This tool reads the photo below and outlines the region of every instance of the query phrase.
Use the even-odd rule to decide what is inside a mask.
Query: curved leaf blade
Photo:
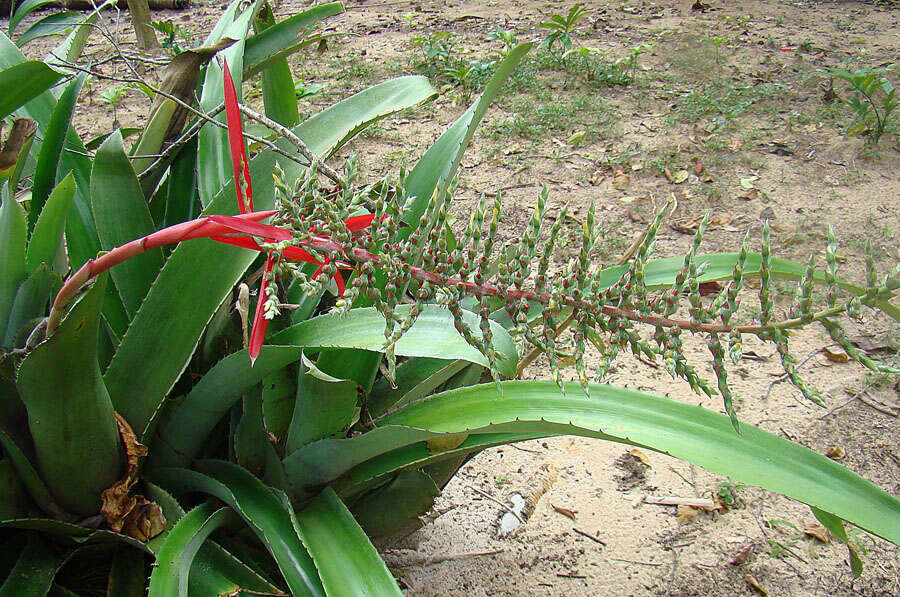
[[[243,79],[246,80],[296,51],[302,45],[304,37],[318,21],[343,12],[343,6],[341,2],[331,2],[316,6],[298,14],[292,16],[248,38],[245,45],[244,56]]]
[[[227,508],[216,508],[211,502],[199,506],[184,515],[168,533],[157,554],[156,564],[150,576],[149,597],[188,597],[188,582],[191,566],[195,556],[206,539],[212,532],[230,520],[234,512]]]
[[[29,272],[33,272],[43,263],[49,267],[53,265],[63,239],[66,219],[75,193],[75,183],[72,174],[68,173],[64,179],[54,188],[38,218],[28,244],[26,255],[26,261]]]
[[[297,521],[303,542],[312,556],[321,577],[324,588],[329,595],[402,595],[396,581],[362,529],[333,490],[327,487],[323,492],[297,514]]]
[[[70,554],[58,555],[44,539],[36,535],[31,535],[28,540],[15,565],[0,588],[0,597],[20,597],[24,595],[35,596],[46,595],[52,585],[56,573],[66,561]]]
[[[0,118],[4,118],[20,107],[49,89],[61,78],[61,74],[48,67],[45,63],[38,61],[25,61],[0,71],[0,87],[4,92],[0,97]]]
[[[258,479],[237,465],[222,461],[203,461],[197,465],[200,472],[183,469],[166,468],[154,471],[153,475],[162,485],[176,488],[180,491],[200,491],[214,496],[228,504],[250,525],[276,561],[292,593],[297,596],[306,595],[324,597],[325,593],[313,563],[293,526],[289,512],[275,494]]]
[[[17,202],[6,193],[5,186],[0,186],[0,191],[3,195],[3,200],[0,206],[0,329],[5,337],[11,311],[20,285],[25,279],[28,273],[26,262],[26,247],[27,227],[25,213]]]
[[[17,39],[16,44],[20,47],[38,38],[53,35],[62,34],[73,27],[82,23],[84,17],[79,13],[66,11],[54,13],[40,19],[34,23]]]
[[[900,502],[878,487],[826,457],[745,423],[742,436],[734,433],[728,417],[696,406],[628,389],[601,385],[590,385],[591,396],[585,396],[573,382],[564,397],[553,382],[504,382],[502,400],[492,385],[473,386],[445,392],[415,403],[384,419],[381,423],[445,433],[467,432],[472,437],[480,433],[522,433],[575,434],[633,443],[692,462],[712,472],[778,492],[826,511],[895,543],[900,543]]]

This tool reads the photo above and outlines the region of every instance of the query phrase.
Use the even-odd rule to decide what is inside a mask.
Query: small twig
[[[526,525],[526,521],[522,518],[520,514],[516,512],[513,508],[506,504],[489,494],[473,486],[469,485],[468,488],[499,505],[514,516],[522,525]]]
[[[868,390],[875,382],[873,381],[868,384],[862,389],[852,396],[847,400],[829,410],[825,413],[818,418],[823,419],[848,405],[854,401],[862,395],[868,391]]]
[[[576,533],[593,541],[601,545],[602,546],[606,546],[606,543],[600,539],[584,531],[577,528],[576,526],[571,529]]]
[[[714,500],[707,498],[669,496],[657,496],[649,495],[644,498],[644,503],[653,505],[676,506],[682,505],[703,508],[715,508],[717,505]]]
[[[648,562],[632,560],[619,558],[610,558],[610,560],[639,565],[659,567],[664,565],[661,563]]]
[[[561,578],[580,579],[585,579],[588,577],[584,575],[574,574],[557,573],[556,576]]]
[[[417,566],[427,566],[449,561],[475,557],[487,556],[505,552],[504,548],[491,550],[467,552],[462,553],[431,556],[418,556],[404,562],[390,562],[391,568],[403,568]]]
[[[344,181],[340,174],[333,169],[316,156],[302,140],[288,128],[275,121],[270,119],[263,115],[256,112],[245,105],[239,104],[240,111],[246,116],[264,125],[292,143],[301,154],[309,160],[310,164],[315,164],[317,169],[336,184],[343,186]]]
[[[898,417],[898,412],[897,412],[874,401],[865,397],[863,394],[857,397],[862,403],[867,405],[878,411],[890,416],[894,417]]]
[[[679,552],[674,548],[670,551],[672,551],[673,557],[672,569],[670,573],[670,576],[665,594],[666,597],[669,597],[674,584],[676,572],[678,564],[678,558]]]

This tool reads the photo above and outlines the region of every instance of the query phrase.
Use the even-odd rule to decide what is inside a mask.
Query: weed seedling
[[[845,80],[850,84],[853,95],[847,102],[855,113],[854,123],[847,131],[848,134],[865,134],[872,145],[876,145],[889,126],[893,124],[893,113],[900,104],[900,98],[896,97],[894,85],[887,79],[885,69],[862,68],[854,70],[834,69],[828,72],[829,76]]]

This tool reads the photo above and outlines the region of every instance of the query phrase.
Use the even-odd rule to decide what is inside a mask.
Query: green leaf
[[[16,43],[20,48],[29,42],[42,37],[53,35],[61,34],[83,22],[83,17],[80,13],[74,12],[57,12],[42,18],[34,23],[17,39]]]
[[[293,53],[303,45],[303,38],[318,21],[343,12],[343,6],[341,2],[332,2],[319,5],[292,16],[252,36],[247,39],[244,53],[244,66],[243,79],[246,80]]]
[[[291,521],[291,516],[276,495],[258,479],[237,465],[222,461],[201,461],[197,467],[199,472],[182,469],[159,469],[152,474],[162,485],[176,488],[180,491],[198,491],[212,495],[229,505],[245,519],[272,555],[284,577],[290,591],[297,597],[304,595],[324,596],[325,594],[314,565],[296,532]]]
[[[117,550],[113,557],[108,580],[107,591],[107,597],[143,597],[145,593],[146,572],[145,567],[145,554],[136,550]]]
[[[0,528],[36,531],[44,535],[66,537],[79,544],[99,544],[122,543],[142,551],[151,553],[146,544],[130,536],[107,530],[99,530],[60,520],[43,518],[26,518],[17,520],[0,521]]]
[[[322,493],[297,514],[297,520],[303,542],[312,556],[327,594],[332,595],[402,595],[396,582],[363,530],[357,523],[344,504],[331,488],[326,488]]]
[[[105,375],[105,380],[116,408],[129,422],[138,435],[142,436],[156,410],[186,367],[207,323],[248,267],[258,255],[254,252],[203,239],[181,244],[171,254],[124,337]],[[414,81],[394,80],[368,89],[304,122],[293,130],[316,155],[324,155],[364,123],[372,121],[421,101],[426,88],[431,89],[423,77],[411,77]],[[254,182],[255,208],[259,210],[272,209],[274,198],[274,188],[271,176],[275,163],[275,152],[264,151],[250,161],[251,177]],[[204,213],[234,214],[238,210],[233,185],[227,184]],[[293,161],[284,161],[287,184],[303,175],[304,169]],[[145,372],[141,385],[135,387],[132,375],[136,369]],[[285,141],[282,147],[290,147]]]
[[[121,133],[117,130],[102,144],[95,157],[91,178],[91,205],[99,239],[103,250],[109,250],[145,236],[155,231],[155,227],[138,180],[124,151]],[[140,306],[163,264],[162,250],[156,247],[118,265],[109,271],[120,297],[130,319]]]
[[[327,315],[318,316],[290,327],[274,335],[268,340],[269,344],[302,346],[308,349],[341,348],[353,348],[379,352],[384,351],[384,318],[374,307],[352,309],[346,317]],[[395,354],[399,356],[457,359],[488,366],[487,358],[464,340],[454,328],[452,315],[445,309],[435,305],[426,305],[417,319],[406,334],[395,344]],[[514,376],[517,359],[514,343],[508,333],[498,324],[491,322],[499,368],[503,375]],[[480,337],[478,318],[474,313],[463,311],[463,318],[473,330],[473,335]],[[410,305],[400,305],[395,311],[400,318],[406,315]]]
[[[53,266],[62,242],[66,219],[70,209],[75,192],[75,183],[72,174],[68,173],[65,177],[52,191],[43,209],[39,215],[29,241],[26,256],[26,263],[29,272],[33,272],[43,263],[49,267]]]
[[[0,330],[5,337],[10,315],[19,286],[25,279],[28,273],[26,262],[26,238],[27,232],[25,215],[18,202],[7,195],[4,187],[0,187],[0,192],[4,193],[4,199],[0,205]]]
[[[863,563],[855,547],[849,538],[841,518],[813,506],[810,507],[817,520],[840,541],[848,546],[850,563],[854,578],[859,578],[863,570]]]
[[[52,272],[44,264],[35,270],[19,287],[10,315],[5,336],[2,343],[3,347],[23,346],[28,333],[35,328],[35,323],[47,313],[47,305],[52,293],[58,290],[62,285],[62,280],[58,275]],[[16,341],[21,339],[21,343]]]
[[[0,97],[0,119],[4,118],[15,110],[49,89],[61,78],[61,74],[48,67],[45,63],[38,61],[25,61],[0,71],[0,87],[4,92]]]
[[[10,36],[12,35],[20,22],[30,13],[46,5],[54,3],[57,0],[25,0],[17,5],[16,5],[9,22],[9,27],[8,31]]]
[[[61,509],[55,502],[50,492],[31,462],[20,447],[4,429],[0,429],[0,445],[3,449],[5,456],[12,465],[31,498],[39,508],[47,512],[60,513]]]
[[[276,594],[280,590],[262,577],[215,542],[207,540],[201,546],[192,563],[189,579],[189,595],[231,595],[244,591],[265,594]],[[173,527],[185,514],[178,502],[169,494],[149,481],[145,481],[148,499],[161,506],[169,529],[149,542],[148,547],[157,554],[166,541]]]
[[[269,440],[264,420],[261,385],[258,385],[245,393],[243,397],[243,411],[233,436],[235,457],[238,464],[260,477],[265,470],[267,453],[268,449],[274,449]]]
[[[578,390],[578,384],[569,384],[567,395],[562,395],[552,381],[517,382],[503,382],[502,400],[493,385],[489,384],[448,391],[417,402],[382,420],[378,424],[397,426],[398,444],[407,445],[403,429],[423,429],[433,433],[470,433],[468,450],[477,442],[479,434],[513,433],[554,435],[567,434],[594,437],[638,445],[680,458],[742,483],[757,485],[817,507],[895,543],[900,542],[900,502],[873,484],[822,455],[747,424],[742,425],[743,435],[734,434],[728,417],[693,405],[632,390],[602,385],[590,385],[590,397]],[[359,482],[393,470],[386,459],[379,467],[363,465],[348,475],[349,483]],[[362,445],[368,435],[378,432],[380,428],[352,439]],[[353,447],[346,445],[341,449],[353,451]],[[419,448],[419,456],[428,456]]]
[[[30,233],[33,229],[51,191],[56,185],[57,175],[64,144],[69,130],[74,106],[86,77],[86,73],[81,73],[66,87],[53,110],[52,115],[44,133],[44,137],[40,147],[32,185],[31,201],[28,216],[28,227]]]
[[[56,573],[66,561],[70,554],[65,553],[61,556],[42,538],[37,535],[31,535],[17,562],[0,588],[0,597],[43,596],[49,591]]]
[[[27,514],[28,506],[28,498],[26,493],[24,487],[17,476],[16,471],[9,459],[4,459],[0,461],[0,520],[19,518]]]
[[[219,361],[193,388],[172,416],[170,420],[161,427],[158,439],[154,440],[148,466],[164,466],[187,465],[198,452],[215,426],[241,396],[273,372],[280,370],[301,357],[303,347],[289,346],[264,346],[255,364],[251,366],[246,351],[235,353]]]
[[[293,78],[286,57],[281,57],[271,61],[261,74],[262,92],[266,116],[285,126],[292,127],[297,125],[299,121],[299,112]],[[266,1],[260,10],[254,22],[254,26],[257,31],[265,31],[276,25],[275,17],[270,6]],[[249,46],[249,38],[243,55],[246,63]],[[294,17],[302,16],[304,12]],[[313,10],[320,9],[316,6]]]
[[[320,139],[320,145],[325,151],[313,150],[317,155],[327,158],[374,122],[405,108],[435,97],[436,93],[426,78],[421,76],[405,76],[389,80],[366,89],[316,114],[300,124],[294,132],[312,148],[309,139],[314,135]],[[291,170],[297,170],[297,164],[288,164]],[[293,177],[286,167],[283,163],[286,173]]]
[[[75,63],[80,56],[89,35],[99,16],[99,10],[110,4],[113,0],[106,0],[106,2],[97,5],[95,10],[73,27],[73,29],[59,45],[48,53],[44,60],[58,69],[76,74],[75,70],[68,67],[65,63]]]
[[[204,206],[208,206],[220,189],[232,179],[232,165],[226,129],[206,123],[200,130],[198,136],[198,150],[197,173],[200,199]],[[242,10],[246,3],[242,0],[233,0],[203,45],[208,46],[224,38],[234,39],[238,41],[221,52],[220,56],[227,62],[234,81],[238,101],[241,102],[241,91],[245,40],[252,20],[258,10],[261,0],[255,0]],[[207,67],[200,100],[200,110],[208,113],[224,101],[223,70],[218,61],[212,60]],[[225,123],[225,114],[220,114],[217,118],[220,122]]]
[[[195,557],[209,535],[222,525],[233,520],[234,512],[228,508],[217,508],[211,503],[205,503],[184,515],[168,533],[165,540],[157,554],[157,559],[150,578],[149,597],[187,597],[191,567]]]
[[[174,159],[169,172],[169,183],[167,191],[165,217],[164,226],[169,226],[196,218],[200,210],[197,192],[195,165],[196,161],[197,143],[196,136],[184,145]]]
[[[322,372],[304,357],[299,374],[293,416],[288,432],[285,453],[289,454],[307,443],[330,436],[348,428],[352,422],[355,413],[357,401],[357,384],[351,381],[335,378]]]
[[[435,498],[441,494],[440,490],[430,475],[420,470],[405,469],[401,471],[386,484],[363,495],[350,506],[351,511],[359,524],[365,531],[367,535],[374,538],[402,537],[422,527],[419,517],[425,515],[433,506]]]
[[[499,64],[478,100],[444,132],[438,140],[429,148],[409,174],[406,185],[409,195],[417,197],[402,218],[408,224],[414,229],[418,227],[427,205],[435,191],[441,196],[458,168],[464,153],[478,125],[490,104],[497,95],[516,66],[531,48],[532,43],[522,43],[513,48]]]
[[[392,388],[385,377],[379,378],[367,400],[367,409],[372,417],[378,417],[392,408],[398,407],[430,394],[435,389],[470,364],[464,360],[456,360],[452,361],[423,357],[409,359],[398,365],[395,380],[396,388]]]
[[[72,210],[67,218],[66,227],[66,245],[70,266],[76,269],[89,259],[95,257],[99,247],[89,205],[88,193],[91,162],[78,135],[66,122],[65,147],[74,151],[63,151],[59,161],[59,171],[64,172],[73,171],[77,188]],[[38,123],[38,136],[46,140],[59,134],[57,125],[52,122],[57,100],[51,92],[45,91],[16,112],[20,115],[31,118]],[[23,54],[9,39],[6,35],[0,32],[0,68],[6,68],[25,61]],[[57,183],[54,179],[48,183],[47,192]]]
[[[38,468],[58,503],[66,510],[84,516],[96,514],[100,508],[100,493],[120,478],[123,464],[119,448],[119,436],[111,401],[101,378],[97,358],[97,343],[100,319],[99,315],[107,276],[101,275],[90,290],[73,307],[53,336],[34,349],[21,364],[17,379],[20,395],[28,410],[29,426],[34,441]]]

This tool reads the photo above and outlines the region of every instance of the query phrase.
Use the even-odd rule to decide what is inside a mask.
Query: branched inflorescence
[[[276,185],[282,195],[277,224],[295,232],[291,243],[311,252],[324,265],[312,276],[295,267],[292,272],[309,293],[320,293],[340,268],[354,270],[348,287],[332,308],[338,315],[359,304],[372,304],[385,318],[385,351],[389,376],[395,369],[394,345],[415,321],[427,302],[446,306],[460,335],[487,358],[494,381],[501,379],[489,320],[501,313],[509,320],[511,334],[524,346],[534,346],[548,357],[552,378],[563,388],[560,370],[564,361],[573,363],[585,390],[590,377],[584,356],[589,346],[596,346],[601,354],[592,376],[599,381],[607,375],[614,360],[625,350],[650,361],[661,360],[668,374],[684,379],[694,391],[711,396],[716,393],[687,361],[681,336],[685,331],[706,336],[719,391],[736,429],[738,425],[726,371],[726,357],[736,364],[742,357],[742,335],[749,334],[775,344],[786,374],[808,399],[822,405],[822,396],[799,377],[788,343],[789,330],[818,321],[849,355],[873,370],[887,370],[851,345],[834,318],[844,313],[857,316],[861,304],[872,306],[890,297],[898,285],[897,270],[879,282],[870,251],[867,260],[867,286],[863,295],[840,300],[833,233],[829,233],[826,272],[817,272],[812,258],[799,279],[789,311],[783,320],[776,317],[773,261],[768,223],[763,227],[759,266],[748,273],[759,277],[759,313],[742,315],[740,298],[751,258],[749,233],[745,236],[729,282],[710,299],[700,290],[708,262],[699,253],[708,220],[701,222],[681,267],[670,284],[647,283],[646,269],[656,245],[655,236],[664,218],[663,211],[652,221],[628,263],[619,268],[605,268],[594,256],[600,232],[592,205],[582,226],[580,253],[553,274],[549,270],[566,215],[564,207],[549,228],[545,223],[549,196],[544,188],[520,240],[500,246],[501,198],[478,199],[467,225],[457,239],[450,231],[449,207],[455,184],[429,198],[421,223],[413,230],[401,220],[413,198],[405,194],[403,175],[395,183],[386,180],[354,192],[333,192],[324,197],[311,174],[299,188],[288,193],[280,182]],[[356,234],[343,223],[365,204],[375,211],[372,225]],[[557,334],[571,323],[573,354],[563,353]],[[826,285],[826,304],[817,310],[812,289],[817,281]],[[476,329],[464,317],[465,310],[474,311],[480,321]],[[652,329],[651,343],[641,336],[642,329]],[[687,309],[687,319],[673,319],[680,309]],[[396,309],[401,302],[413,303],[409,311]]]

